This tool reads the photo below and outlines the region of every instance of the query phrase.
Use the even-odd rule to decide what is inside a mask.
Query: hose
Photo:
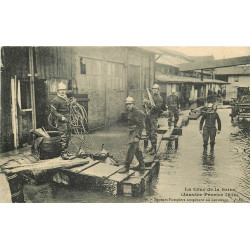
[[[79,150],[80,151],[82,145],[83,145],[89,149],[93,147],[93,141],[86,129],[86,125],[88,124],[87,113],[84,107],[71,99],[69,99],[69,104],[68,102],[70,114],[69,121],[69,123],[71,128],[77,136],[77,137],[81,143]],[[74,143],[71,140],[72,144]]]
[[[69,98],[68,103],[69,113],[69,117],[68,122],[70,126],[70,131],[74,131],[73,132],[77,137],[80,142],[81,143],[79,149],[74,143],[70,137],[71,142],[78,151],[78,153],[81,149],[83,145],[87,148],[90,149],[92,148],[94,144],[92,138],[89,134],[86,129],[86,127],[88,123],[87,113],[84,107],[74,100],[74,98]],[[48,122],[51,127],[57,129],[57,127],[52,124],[53,122],[52,123],[53,117],[51,112],[48,117]]]

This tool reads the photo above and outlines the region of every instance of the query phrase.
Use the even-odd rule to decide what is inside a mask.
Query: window
[[[86,74],[86,64],[83,58],[80,58],[80,70],[81,74]]]
[[[234,82],[239,82],[239,77],[240,76],[236,75],[234,77]]]

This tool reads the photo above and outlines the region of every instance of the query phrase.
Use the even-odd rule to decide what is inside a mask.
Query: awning
[[[213,83],[222,84],[231,84],[229,83],[224,81],[213,79],[203,79],[203,81],[202,82],[200,78],[184,77],[173,75],[169,75],[163,74],[159,72],[156,72],[155,75],[155,79],[160,82],[165,83],[190,83],[207,84]]]

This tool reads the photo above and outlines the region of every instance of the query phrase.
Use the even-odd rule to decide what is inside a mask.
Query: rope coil
[[[68,103],[69,113],[69,117],[68,122],[70,126],[70,131],[72,131],[77,137],[81,144],[79,148],[75,145],[71,138],[70,139],[71,142],[79,152],[84,144],[85,148],[91,149],[94,145],[93,141],[86,128],[88,124],[87,112],[86,111],[84,107],[77,102],[76,102],[74,98],[69,98]],[[48,122],[51,127],[56,129],[57,127],[52,124],[53,118],[52,114],[50,113],[48,118]]]

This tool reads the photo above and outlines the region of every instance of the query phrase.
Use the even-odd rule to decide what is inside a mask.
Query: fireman
[[[62,159],[66,159],[64,160],[70,159],[74,156],[68,152],[68,146],[71,134],[71,132],[69,120],[70,116],[69,111],[69,104],[68,106],[69,101],[66,94],[66,85],[62,82],[61,81],[58,85],[57,92],[58,92],[56,97],[52,100],[51,105],[51,110],[52,116],[57,119],[56,120],[57,128],[60,133],[61,141],[61,148],[62,150],[61,155]]]
[[[210,136],[210,148],[212,152],[214,149],[216,133],[217,131],[215,123],[216,123],[217,120],[218,130],[218,135],[221,131],[221,121],[219,116],[215,109],[213,108],[213,104],[211,103],[210,102],[207,106],[207,110],[203,115],[200,122],[200,127],[199,125],[200,132],[203,136],[203,143],[204,151],[208,150],[207,149],[208,141]],[[205,123],[204,128],[203,125],[204,121]],[[202,126],[203,128],[203,133],[202,130]]]
[[[155,106],[156,107],[151,107],[150,113],[146,115],[145,123],[146,127],[146,133],[151,143],[151,148],[146,152],[148,153],[151,155],[152,155],[156,154],[157,136],[156,132],[157,128],[158,118],[161,112],[161,109],[163,104],[163,100],[159,93],[159,86],[158,84],[154,84],[152,88],[152,98],[154,102]],[[145,140],[144,143],[144,145],[145,151],[148,146],[148,140]]]
[[[177,127],[177,123],[179,119],[179,110],[180,106],[179,97],[177,96],[175,90],[174,92],[173,90],[171,95],[167,97],[166,104],[167,102],[167,107],[169,111],[168,126],[171,127],[172,123],[173,115],[174,117],[174,125],[175,129]]]
[[[129,137],[129,143],[124,170],[123,168],[120,172],[121,173],[125,173],[129,171],[130,165],[132,162],[135,155],[136,157],[139,162],[139,166],[138,170],[143,171],[145,168],[145,166],[142,152],[139,146],[139,142],[141,137],[142,131],[144,127],[144,115],[142,111],[137,108],[134,104],[134,99],[131,97],[127,97],[126,100],[126,107],[128,111],[128,115]]]

